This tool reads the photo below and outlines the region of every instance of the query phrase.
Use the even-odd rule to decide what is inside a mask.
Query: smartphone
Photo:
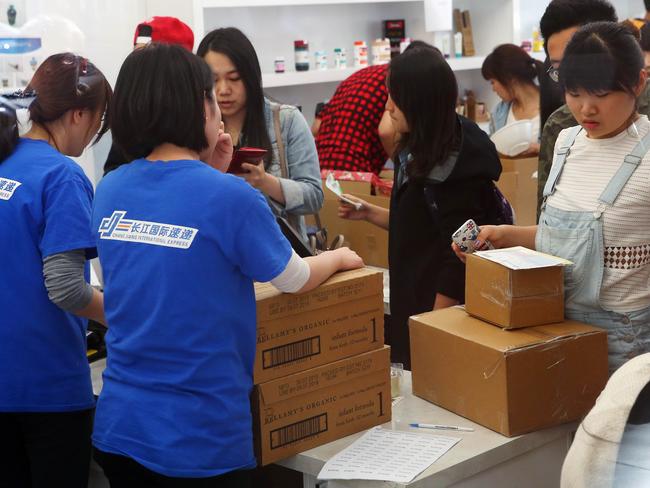
[[[233,157],[228,168],[228,173],[239,174],[247,173],[242,167],[242,163],[259,164],[262,162],[268,150],[258,148],[248,147],[242,147],[234,152]]]
[[[477,250],[474,244],[480,232],[479,226],[471,219],[469,219],[457,230],[452,235],[452,240],[460,249],[463,253],[472,253]]]

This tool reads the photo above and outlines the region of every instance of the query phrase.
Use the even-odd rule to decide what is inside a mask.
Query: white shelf
[[[285,6],[325,5],[350,4],[375,3],[399,3],[413,1],[423,1],[421,0],[203,0],[202,4],[203,8],[241,7],[262,7]]]
[[[322,83],[339,82],[345,79],[352,74],[361,68],[332,69],[325,70],[318,70],[312,69],[300,72],[294,71],[288,71],[284,73],[263,73],[263,84],[264,88],[282,87]],[[451,58],[447,60],[454,71],[458,71],[475,70],[480,69],[485,59],[485,56],[472,56],[474,57]]]

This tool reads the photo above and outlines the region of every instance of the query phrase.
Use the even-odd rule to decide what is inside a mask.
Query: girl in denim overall
[[[546,185],[539,224],[531,227],[497,226],[482,228],[479,239],[484,247],[487,240],[497,247],[524,246],[568,259],[575,264],[565,269],[565,313],[567,318],[598,326],[608,331],[610,373],[636,355],[650,351],[650,189],[650,157],[645,157],[650,147],[650,121],[636,112],[636,98],[646,85],[642,51],[638,44],[638,33],[621,24],[600,22],[586,25],[576,32],[566,50],[560,69],[560,80],[566,93],[567,105],[580,125],[564,130],[558,138],[553,165]]]

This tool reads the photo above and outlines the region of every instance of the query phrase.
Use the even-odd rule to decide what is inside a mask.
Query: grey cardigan
[[[283,141],[288,169],[288,178],[281,178],[281,172],[280,161],[270,100],[265,99],[265,112],[266,126],[273,150],[273,158],[267,172],[279,178],[285,200],[284,206],[271,199],[267,198],[275,214],[286,218],[302,236],[303,240],[307,239],[304,215],[316,213],[321,209],[324,199],[320,175],[320,167],[314,138],[304,117],[296,107],[285,105],[280,105],[280,128]]]

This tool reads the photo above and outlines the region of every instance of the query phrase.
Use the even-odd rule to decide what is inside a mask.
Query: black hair
[[[643,51],[650,52],[650,23],[645,23],[640,30],[640,44]]]
[[[205,133],[205,100],[213,100],[213,79],[210,69],[202,59],[178,45],[152,43],[129,54],[122,65],[116,82],[114,95],[111,105],[112,118],[111,129],[114,142],[131,159],[138,159],[146,156],[158,146],[164,143],[169,143],[198,152],[209,146]]]
[[[540,130],[544,127],[545,123],[552,113],[565,104],[565,100],[564,93],[560,84],[554,81],[548,75],[539,77],[540,93]],[[551,66],[550,60],[547,58],[544,63],[543,69],[545,74]]]
[[[548,54],[547,44],[550,37],[555,34],[564,30],[574,27],[578,27],[592,22],[603,21],[615,22],[618,20],[615,9],[610,2],[603,0],[552,0],[548,5],[540,21],[540,28],[541,34],[544,39],[544,47]]]
[[[197,50],[197,55],[204,58],[210,50],[227,56],[234,65],[242,79],[246,90],[246,114],[242,130],[245,140],[239,144],[266,149],[265,165],[267,169],[272,159],[272,151],[271,142],[267,130],[264,108],[265,104],[260,64],[255,50],[252,44],[245,34],[238,29],[233,27],[213,30],[204,37]]]
[[[403,134],[393,157],[396,158],[404,149],[408,149],[413,159],[407,169],[410,178],[417,179],[425,178],[434,166],[444,163],[450,152],[458,142],[459,128],[458,118],[455,109],[458,96],[458,89],[456,79],[452,70],[438,49],[422,41],[413,41],[405,52],[392,59],[387,78],[388,91],[394,103],[404,115],[409,127],[409,134]]]
[[[496,47],[486,58],[483,63],[481,70],[482,76],[487,80],[495,79],[505,87],[509,89],[514,82],[538,87],[535,83],[535,79],[541,79],[544,74],[543,63],[533,58],[519,46],[512,44],[503,44]]]
[[[644,3],[646,12],[650,12],[650,0],[644,0]]]
[[[572,91],[579,89],[583,89],[591,93],[599,93],[613,91],[621,91],[634,95],[639,82],[639,75],[644,66],[644,58],[638,40],[638,30],[631,28],[629,24],[610,22],[595,22],[581,27],[573,36],[566,49],[560,68],[560,82],[565,90]]]
[[[37,69],[25,90],[6,97],[1,104],[0,115],[0,162],[7,158],[13,151],[18,142],[18,130],[15,109],[28,107],[30,120],[39,125],[49,134],[55,146],[57,142],[48,129],[48,124],[61,118],[67,111],[76,109],[89,110],[94,113],[101,111],[105,116],[94,143],[98,142],[107,131],[110,111],[109,104],[113,93],[110,85],[100,70],[87,59],[69,52],[50,55]],[[27,100],[31,100],[30,104],[22,104]]]

